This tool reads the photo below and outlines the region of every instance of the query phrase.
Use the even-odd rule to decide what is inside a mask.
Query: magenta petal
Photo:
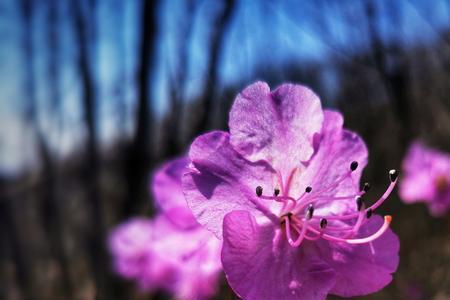
[[[189,230],[183,230],[168,219],[166,215],[162,214],[150,220],[142,219],[133,219],[120,225],[112,231],[109,237],[109,248],[113,259],[115,270],[121,276],[136,282],[142,290],[164,289],[174,295],[179,299],[209,299],[217,290],[221,268],[220,257],[221,242],[211,233],[200,226]]]
[[[228,281],[233,290],[243,299],[247,300],[298,299],[325,299],[328,292],[333,286],[335,281],[334,271],[317,257],[314,252],[307,253],[307,247],[312,247],[311,243],[300,248],[294,248],[288,245],[284,237],[276,238],[276,227],[271,224],[261,226],[257,224],[255,218],[247,211],[235,211],[226,215],[224,220],[222,258],[223,267]]]
[[[277,218],[266,208],[264,203],[255,195],[255,188],[259,185],[263,185],[265,189],[273,191],[274,171],[265,162],[251,163],[240,156],[231,146],[229,142],[229,134],[224,132],[216,131],[198,137],[191,146],[189,155],[193,165],[192,170],[183,176],[183,188],[187,202],[198,222],[221,238],[223,217],[228,213],[234,210],[249,210],[258,217],[266,216],[278,222]]]
[[[403,178],[400,184],[400,195],[403,201],[409,203],[420,201],[425,201],[430,202],[434,199],[435,189],[433,182],[435,176],[432,168],[434,159],[433,155],[430,155],[430,151],[427,151],[426,147],[420,143],[416,142],[409,148],[408,152],[403,161],[402,167],[404,174]]]
[[[235,149],[248,159],[252,161],[265,160],[271,164],[275,169],[284,172],[288,172],[298,165],[302,161],[308,160],[313,153],[313,135],[320,131],[323,119],[323,115],[320,100],[311,90],[301,85],[287,84],[282,85],[272,92],[267,84],[263,82],[256,82],[245,89],[237,96],[230,112],[229,124],[232,144]]]
[[[188,171],[189,159],[186,157],[182,157],[166,163],[157,170],[154,175],[151,186],[156,202],[161,209],[173,223],[181,228],[191,228],[197,226],[198,224],[188,207],[182,191],[181,180],[183,174]]]
[[[403,169],[404,175],[400,185],[400,196],[404,202],[409,203],[420,201],[426,202],[431,214],[435,216],[444,216],[450,209],[450,155],[427,147],[419,142],[415,142],[411,146],[403,161]]]
[[[316,137],[318,149],[309,162],[305,170],[298,181],[300,185],[299,189],[303,190],[308,186],[312,186],[312,191],[311,196],[340,196],[355,195],[359,190],[359,183],[362,172],[367,163],[368,157],[368,153],[367,148],[364,142],[357,134],[342,128],[343,122],[343,118],[340,113],[328,110],[324,110],[324,124],[321,135]],[[339,179],[344,177],[350,173],[350,164],[354,161],[358,162],[358,168],[336,186],[335,184]],[[350,205],[355,207],[353,197],[349,202],[339,201],[334,201],[333,205],[337,206]],[[329,201],[326,199],[321,203],[325,205],[330,205]],[[327,209],[333,211],[336,207],[328,207]],[[320,207],[320,203],[315,205]]]
[[[392,281],[392,274],[397,269],[399,261],[399,241],[396,235],[390,229],[379,238],[368,244],[358,245],[351,245],[344,243],[330,243],[326,241],[321,241],[317,243],[322,254],[322,258],[336,271],[336,285],[329,293],[345,297],[359,296],[369,294],[380,290]],[[373,216],[367,224],[360,229],[359,236],[362,237],[368,236],[376,231],[380,227],[383,222],[382,218],[378,216]]]
[[[110,234],[109,239],[109,248],[112,255],[114,268],[117,274],[128,279],[135,280],[142,290],[152,290],[156,288],[169,288],[174,278],[173,274],[175,270],[174,266],[163,259],[158,259],[156,254],[151,247],[159,236],[170,236],[173,226],[164,218],[158,217],[154,220],[135,218],[117,226]]]

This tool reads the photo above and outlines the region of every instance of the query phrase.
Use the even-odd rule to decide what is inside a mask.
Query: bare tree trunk
[[[52,256],[54,256],[60,266],[62,290],[66,299],[72,299],[73,290],[70,278],[69,264],[64,245],[64,237],[62,217],[61,215],[62,211],[61,204],[56,194],[56,169],[52,159],[51,154],[43,137],[39,137],[39,149],[42,165],[43,178],[42,191],[43,202],[42,211],[42,218],[45,231],[49,241],[49,245]]]
[[[19,232],[15,218],[15,212],[12,205],[12,200],[7,195],[5,189],[5,184],[0,177],[0,235],[4,243],[8,246],[10,255],[15,266],[15,271],[16,279],[20,292],[20,296],[25,300],[31,300],[36,299],[33,292],[32,287],[31,269],[30,266],[29,261],[24,253],[26,248],[23,242],[19,237]]]
[[[39,149],[44,174],[43,197],[44,201],[43,206],[43,213],[44,227],[49,238],[49,243],[52,253],[60,265],[61,273],[62,288],[66,299],[70,299],[73,292],[72,285],[70,279],[69,265],[64,247],[63,230],[63,226],[61,214],[63,210],[56,193],[56,168],[49,149],[42,133],[38,133]],[[48,77],[50,97],[54,115],[59,116],[60,114],[59,68],[59,53],[58,34],[59,22],[58,1],[54,0],[49,0],[48,5],[48,21],[47,28],[49,51]],[[60,123],[60,118],[58,117],[57,122]]]
[[[118,116],[119,131],[119,135],[121,138],[126,135],[125,124],[127,124],[127,105],[126,103],[128,78],[127,77],[126,45],[125,30],[125,10],[127,2],[120,0],[114,2],[114,4],[117,8],[116,9],[117,28],[116,37],[117,38],[116,42],[118,51],[117,62],[119,70],[114,89],[114,95],[116,103],[116,109]]]
[[[141,205],[147,202],[146,184],[146,180],[150,165],[150,146],[151,121],[153,113],[150,105],[149,84],[149,80],[153,69],[152,64],[156,46],[155,44],[157,32],[156,13],[158,6],[158,1],[146,0],[142,1],[141,34],[139,56],[139,63],[137,73],[138,97],[138,104],[136,118],[136,126],[133,139],[129,148],[126,160],[125,172],[127,183],[127,197],[122,210],[124,216],[129,216],[138,212]]]
[[[60,120],[60,103],[61,105],[60,94],[59,80],[60,74],[59,70],[60,58],[59,31],[60,14],[59,9],[59,1],[55,0],[48,0],[47,31],[47,39],[49,51],[48,62],[48,73],[49,87],[50,101],[52,108],[52,113],[58,117],[58,124]]]
[[[42,201],[42,205],[41,209],[43,226],[46,232],[49,242],[50,250],[52,254],[56,259],[61,268],[62,289],[64,290],[66,298],[70,299],[71,292],[68,271],[67,261],[64,253],[63,246],[60,217],[60,213],[55,193],[55,177],[53,164],[50,150],[41,131],[37,116],[37,109],[36,92],[34,74],[34,56],[35,56],[33,44],[33,23],[32,25],[34,10],[33,3],[28,0],[22,0],[21,5],[22,18],[24,23],[23,46],[23,50],[25,66],[25,76],[24,87],[25,99],[27,99],[27,108],[24,116],[30,126],[33,130],[36,137],[38,153],[42,163],[41,171],[43,175],[42,191],[41,195]],[[57,78],[50,78],[50,82],[55,85]],[[53,37],[51,43],[55,43]]]
[[[377,69],[393,106],[394,111],[399,119],[402,130],[400,138],[401,146],[405,147],[409,141],[411,133],[411,117],[410,108],[407,91],[408,85],[408,76],[406,59],[398,46],[391,49],[391,54],[397,63],[389,69],[387,67],[387,52],[379,35],[379,33],[376,27],[377,21],[377,13],[375,5],[372,0],[368,0],[366,3],[366,12],[369,24],[369,33],[372,43],[373,55],[376,69]]]
[[[209,46],[211,50],[209,56],[207,65],[208,67],[206,75],[206,83],[202,98],[200,110],[199,119],[194,135],[206,130],[209,128],[210,116],[212,114],[214,101],[215,91],[218,80],[218,69],[220,61],[221,52],[223,49],[225,34],[231,22],[235,4],[235,0],[224,0],[224,7],[222,11],[216,19],[214,24],[212,24],[212,33]]]
[[[89,34],[90,25],[95,21],[91,19],[96,15],[91,11],[83,12],[83,5],[82,1],[72,0],[72,7],[76,40],[79,47],[78,60],[78,66],[81,79],[82,103],[84,114],[84,120],[88,137],[87,140],[87,158],[83,176],[85,181],[85,185],[87,190],[90,216],[91,230],[88,234],[87,241],[87,249],[90,256],[94,277],[96,283],[97,293],[96,299],[110,299],[108,283],[109,279],[107,253],[105,246],[105,233],[100,189],[99,188],[99,176],[100,164],[98,152],[98,140],[96,122],[96,95],[94,83],[93,73],[91,69],[91,54],[89,47]],[[92,9],[95,5],[90,4],[87,9]]]
[[[166,140],[167,148],[165,153],[167,158],[179,154],[180,150],[180,126],[183,108],[183,102],[187,76],[188,58],[189,42],[191,35],[195,13],[196,5],[196,0],[190,0],[186,2],[187,9],[185,19],[180,25],[181,30],[179,35],[180,37],[178,52],[178,60],[176,66],[172,67],[174,74],[171,78],[170,88],[170,104],[169,113],[166,126]]]

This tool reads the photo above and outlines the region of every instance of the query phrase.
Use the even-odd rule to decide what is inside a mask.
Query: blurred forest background
[[[109,0],[1,0],[0,8],[0,299],[151,299],[165,296],[140,294],[129,284],[112,275],[104,238],[111,227],[133,215],[151,215],[154,208],[147,188],[151,170],[165,159],[184,153],[193,137],[212,128],[226,128],[229,107],[238,91],[258,79],[266,81],[274,88],[283,81],[308,84],[321,98],[324,106],[339,109],[344,113],[347,127],[360,133],[368,145],[371,157],[363,179],[372,183],[372,202],[388,185],[387,169],[400,168],[402,156],[412,140],[418,138],[444,151],[450,151],[450,0],[402,0],[319,0],[315,1],[187,0],[183,1]],[[401,263],[392,285],[367,299],[450,299],[450,218],[433,219],[422,204],[404,206],[395,194],[382,209],[394,216],[393,227],[401,239]],[[219,298],[232,299],[225,286]]]

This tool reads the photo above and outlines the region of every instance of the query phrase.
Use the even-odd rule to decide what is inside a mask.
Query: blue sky
[[[249,82],[259,77],[255,72],[260,65],[281,66],[285,61],[306,62],[315,62],[332,67],[335,56],[345,56],[367,48],[367,39],[361,33],[367,25],[361,9],[363,1],[257,1],[243,0],[238,2],[231,26],[225,38],[225,45],[219,66],[220,86]],[[139,32],[139,13],[140,1],[100,0],[98,16],[98,41],[93,62],[98,90],[98,126],[102,142],[106,146],[116,135],[131,132],[135,92],[134,80]],[[33,133],[20,119],[24,101],[23,84],[25,58],[20,48],[23,29],[21,25],[18,0],[3,0],[0,7],[0,172],[14,172],[35,163]],[[81,121],[79,82],[74,65],[77,51],[70,22],[70,12],[61,0],[63,17],[59,28],[61,37],[61,78],[63,127],[59,127],[52,110],[48,95],[49,84],[46,79],[48,57],[46,37],[45,5],[37,5],[33,27],[33,41],[36,50],[34,72],[36,82],[40,126],[45,132],[55,154],[59,157],[64,156],[83,141],[84,131]],[[377,25],[385,42],[396,40],[408,45],[428,44],[439,39],[438,32],[450,24],[449,4],[446,0],[428,1],[396,1],[380,0],[375,3],[381,14]],[[167,97],[168,79],[177,63],[179,42],[179,29],[183,24],[185,13],[185,1],[167,0],[161,5],[158,16],[159,28],[158,50],[155,59],[156,70],[150,83],[156,116],[161,117],[167,109]],[[189,45],[188,77],[185,94],[187,99],[195,97],[202,87],[206,68],[207,44],[211,20],[220,8],[220,1],[199,1],[195,16],[192,35]],[[116,102],[119,84],[126,100],[127,123],[121,123],[118,119],[120,108]],[[392,20],[392,11],[399,10],[399,16]],[[322,31],[320,23],[327,29]]]

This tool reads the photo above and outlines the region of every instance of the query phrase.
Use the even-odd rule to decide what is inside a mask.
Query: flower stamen
[[[263,188],[260,186],[256,187],[256,194],[260,199],[267,200],[273,200],[283,204],[280,214],[281,226],[284,223],[286,234],[289,244],[293,247],[299,247],[304,239],[312,241],[322,238],[329,241],[338,242],[344,242],[352,244],[362,244],[372,241],[380,236],[387,230],[391,221],[391,216],[386,216],[384,224],[373,234],[365,238],[353,239],[352,237],[359,233],[361,228],[373,214],[374,210],[380,206],[389,196],[397,183],[398,175],[397,170],[390,170],[389,175],[390,183],[388,187],[381,197],[371,206],[367,208],[363,196],[370,188],[370,183],[365,183],[360,191],[353,195],[341,196],[326,196],[325,193],[339,186],[341,182],[350,177],[352,173],[358,168],[358,163],[354,160],[350,165],[350,170],[346,172],[343,176],[337,179],[332,185],[325,189],[312,195],[312,186],[307,186],[302,194],[296,199],[288,195],[288,193],[293,176],[296,170],[291,171],[290,176],[283,187],[283,179],[280,172],[278,180],[282,187],[274,188],[273,196],[263,195]],[[356,212],[345,215],[332,215],[326,216],[314,215],[315,205],[321,205],[321,201],[326,200],[326,202],[352,199],[356,202]],[[340,222],[330,225],[328,224],[329,220],[337,221],[353,220],[352,224],[346,224],[349,222]],[[333,235],[328,234],[332,231]]]
[[[392,216],[388,215],[384,217],[384,222],[382,226],[373,234],[369,236],[364,238],[354,239],[341,238],[332,236],[327,234],[322,234],[322,237],[327,240],[335,242],[345,242],[351,244],[364,244],[373,241],[382,235],[389,227],[392,220]],[[311,227],[308,228],[314,233],[319,234],[321,233],[317,230]]]
[[[286,234],[288,241],[289,244],[293,247],[299,247],[302,242],[306,236],[306,233],[308,229],[308,220],[310,219],[305,219],[305,221],[301,223],[302,228],[301,229],[294,225],[294,222],[292,228],[297,232],[298,236],[296,240],[294,241],[291,234],[291,229],[289,217],[285,217],[286,223]]]
[[[394,177],[390,176],[391,182],[384,194],[372,205],[366,210],[366,211],[371,208],[372,212],[382,204],[389,196],[392,192],[398,180],[397,176]],[[353,219],[358,217],[358,213],[354,213],[352,214],[340,216],[325,216],[329,219],[340,220],[346,220]],[[397,172],[394,170],[389,171],[389,175],[391,175],[391,171],[392,173]],[[321,218],[326,217],[324,216],[317,216]],[[394,179],[393,181],[391,180]]]
[[[357,196],[356,199],[357,206],[357,210],[360,211],[364,209],[365,209],[365,204],[364,200],[361,196]]]
[[[320,195],[327,192],[331,191],[337,187],[339,186],[339,184],[350,177],[351,177],[351,174],[356,170],[358,166],[358,162],[354,161],[350,164],[350,170],[347,172],[332,185],[324,190],[322,190],[318,192],[319,194]]]
[[[261,197],[263,192],[263,188],[261,186],[257,186],[256,189],[256,195],[259,197]]]
[[[280,189],[276,188],[274,190],[274,196],[278,196],[280,193]]]
[[[366,182],[365,182],[363,186],[363,187],[362,191],[366,193],[370,190],[371,186],[370,183]]]
[[[320,227],[322,230],[326,228],[328,223],[327,219],[326,218],[322,218],[320,221]]]

